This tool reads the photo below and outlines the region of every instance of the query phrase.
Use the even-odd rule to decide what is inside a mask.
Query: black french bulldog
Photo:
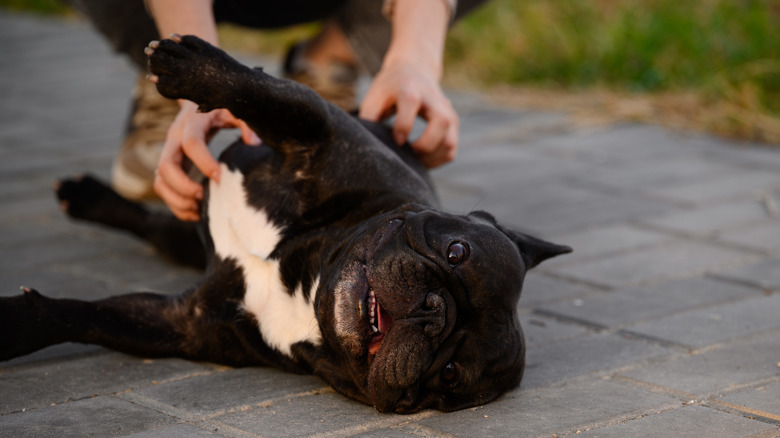
[[[147,240],[179,262],[206,267],[201,282],[177,296],[136,293],[91,302],[47,298],[28,288],[19,296],[0,299],[0,361],[23,355],[53,344],[70,341],[95,344],[145,357],[174,356],[238,366],[268,365],[299,373],[315,373],[344,395],[374,406],[378,411],[408,413],[428,408],[450,411],[488,403],[519,384],[524,370],[525,345],[516,309],[526,271],[546,259],[572,250],[499,226],[491,215],[481,211],[462,216],[439,212],[433,186],[409,147],[397,147],[387,127],[353,118],[300,84],[275,78],[242,65],[222,51],[197,38],[188,36],[151,43],[150,70],[159,77],[157,88],[165,97],[191,99],[204,111],[224,107],[243,120],[263,139],[263,146],[232,145],[221,155],[221,183],[208,182],[199,224],[178,222],[172,215],[152,212],[123,198],[90,177],[62,181],[57,194],[70,216],[127,230]]]

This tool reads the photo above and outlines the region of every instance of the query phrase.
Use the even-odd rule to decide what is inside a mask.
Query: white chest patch
[[[308,341],[318,345],[321,341],[321,336],[313,308],[313,300],[306,300],[299,287],[292,295],[288,294],[281,280],[278,261],[267,259],[281,238],[281,229],[268,220],[266,213],[247,204],[247,196],[243,183],[243,175],[238,171],[231,171],[225,164],[221,164],[221,183],[210,182],[208,211],[210,232],[214,243],[216,254],[222,259],[233,258],[243,269],[247,288],[244,300],[244,309],[256,318],[263,339],[270,346],[289,356],[291,355],[291,347],[295,342]],[[318,280],[315,280],[312,291],[316,290]]]

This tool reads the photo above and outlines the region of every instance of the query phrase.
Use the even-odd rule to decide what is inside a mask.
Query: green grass
[[[24,11],[32,11],[43,14],[52,15],[66,14],[70,9],[63,1],[59,0],[0,0],[0,7],[13,10]]]
[[[452,64],[466,68],[473,77],[487,83],[534,83],[570,87],[606,84],[632,90],[653,91],[678,87],[698,86],[715,75],[736,70],[748,70],[755,61],[780,58],[780,0],[531,0],[495,0],[457,25],[448,40],[448,59]]]
[[[574,90],[597,88],[627,93],[664,93],[682,91],[697,93],[703,103],[716,102],[775,118],[780,117],[780,0],[494,0],[458,24],[449,35],[447,50],[447,70],[460,80],[487,86],[503,84]]]

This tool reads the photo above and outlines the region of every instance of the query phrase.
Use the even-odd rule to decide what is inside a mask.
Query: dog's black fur
[[[236,366],[270,365],[293,372],[318,374],[342,394],[372,405],[381,411],[414,412],[428,407],[448,411],[487,403],[520,383],[524,367],[525,345],[515,309],[526,270],[571,248],[550,243],[501,227],[489,213],[476,212],[463,216],[440,212],[429,176],[408,147],[397,147],[386,127],[356,119],[320,98],[310,89],[243,66],[218,49],[192,36],[158,42],[149,58],[151,71],[158,77],[158,90],[167,97],[194,100],[203,111],[225,107],[259,133],[264,146],[246,146],[237,141],[222,154],[222,182],[207,184],[201,224],[181,223],[168,214],[154,213],[123,198],[90,177],[63,181],[57,193],[69,215],[133,232],[179,262],[206,267],[201,282],[176,297],[139,292],[92,302],[49,299],[28,288],[23,295],[0,299],[0,359],[9,359],[63,341],[93,343],[144,357],[175,356]],[[287,308],[299,313],[278,314]]]

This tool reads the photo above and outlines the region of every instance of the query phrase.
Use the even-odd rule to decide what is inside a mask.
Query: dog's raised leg
[[[90,175],[75,178],[62,180],[57,183],[55,190],[62,209],[72,218],[97,223],[119,230],[129,232],[150,243],[163,255],[178,263],[202,269],[206,263],[206,252],[198,231],[196,223],[179,221],[168,212],[154,212],[137,203],[127,200]]]
[[[311,89],[291,81],[277,79],[264,73],[259,67],[253,69],[243,65],[219,49],[194,36],[174,36],[173,39],[152,42],[147,50],[152,81],[156,83],[159,92],[169,98],[183,98],[197,103],[203,112],[218,108],[226,108],[237,117],[247,122],[263,141],[274,146],[283,146],[293,139],[297,142],[321,142],[330,136],[331,106]]]
[[[159,92],[169,98],[181,98],[193,101],[204,111],[223,107],[248,124],[260,137],[264,143],[279,153],[283,168],[300,183],[306,184],[306,175],[327,173],[327,178],[317,179],[317,187],[307,191],[332,194],[361,190],[370,191],[375,199],[381,194],[401,197],[407,202],[435,203],[435,196],[430,183],[416,162],[403,154],[411,155],[410,149],[398,148],[394,141],[382,142],[379,125],[362,122],[326,101],[310,88],[289,80],[278,79],[266,74],[260,69],[246,67],[221,50],[194,36],[176,36],[172,39],[152,42],[147,50],[152,81],[156,82]],[[411,166],[419,179],[408,181],[404,190],[400,191],[395,181],[398,174],[408,174]],[[356,171],[372,177],[355,177]],[[317,166],[319,171],[309,171]],[[374,135],[368,129],[376,130]],[[385,131],[384,137],[391,136]]]

